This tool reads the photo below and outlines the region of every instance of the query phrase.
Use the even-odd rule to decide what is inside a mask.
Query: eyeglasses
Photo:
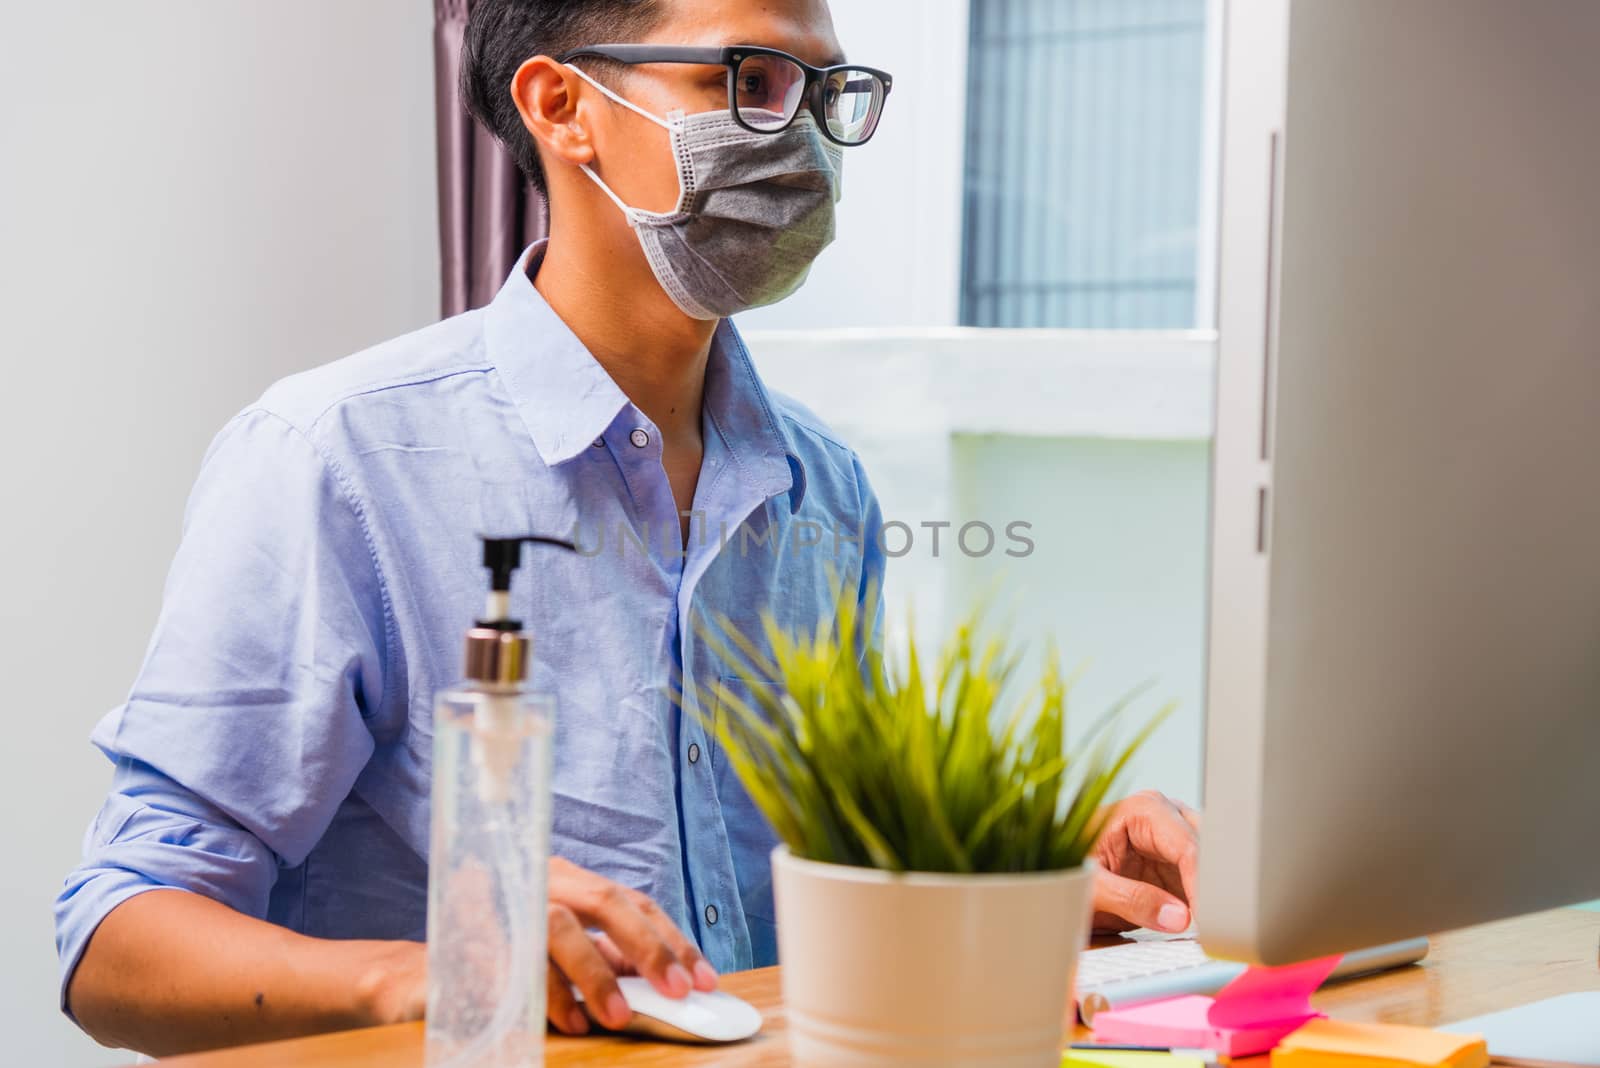
[[[725,66],[729,73],[729,107],[734,119],[744,128],[757,133],[778,133],[791,125],[805,104],[826,136],[840,146],[864,145],[874,134],[893,78],[882,70],[846,65],[817,68],[783,51],[756,46],[701,47],[640,44],[602,44],[570,50],[557,58],[562,64],[581,57],[594,57],[632,65],[652,63],[677,63]]]

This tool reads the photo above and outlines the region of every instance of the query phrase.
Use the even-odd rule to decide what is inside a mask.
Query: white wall
[[[50,0],[6,7],[6,61],[0,64],[0,353],[0,447],[6,519],[0,537],[7,575],[0,619],[11,743],[0,789],[6,849],[0,871],[0,1026],[7,1063],[70,1066],[127,1062],[82,1037],[57,1011],[51,904],[107,783],[109,766],[86,742],[95,719],[125,696],[150,633],[188,490],[210,435],[272,380],[430,321],[437,307],[429,5],[423,0],[274,0],[270,2]]]

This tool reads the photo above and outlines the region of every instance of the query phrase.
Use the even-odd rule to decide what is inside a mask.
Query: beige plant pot
[[[1057,1068],[1073,1009],[1069,1001],[1078,953],[1086,943],[1091,917],[1094,865],[1062,872],[1021,875],[900,874],[800,860],[781,847],[772,854],[779,948],[792,1057],[799,1068]]]

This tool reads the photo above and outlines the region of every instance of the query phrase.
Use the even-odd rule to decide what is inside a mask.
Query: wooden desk
[[[1316,995],[1316,1006],[1334,1016],[1355,1020],[1434,1025],[1569,992],[1600,989],[1600,914],[1560,910],[1438,936],[1424,964],[1335,986]],[[598,1064],[626,1068],[785,1068],[789,1065],[777,968],[725,977],[723,986],[763,1010],[765,1032],[749,1044],[711,1049],[663,1045],[618,1038],[549,1039],[546,1062],[549,1068],[584,1068]],[[410,1024],[179,1057],[158,1062],[168,1068],[422,1068],[423,1025]],[[1260,1058],[1242,1065],[1265,1065]]]

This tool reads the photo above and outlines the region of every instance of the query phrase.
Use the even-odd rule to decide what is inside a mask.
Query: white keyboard
[[[1078,959],[1076,984],[1079,1012],[1085,1023],[1091,1022],[1094,1014],[1105,1009],[1189,994],[1214,994],[1246,969],[1242,964],[1211,959],[1193,938],[1156,938],[1082,952]],[[1346,954],[1329,981],[1417,962],[1428,954],[1427,939],[1416,939]]]
[[[1079,957],[1077,983],[1080,991],[1095,990],[1112,983],[1197,967],[1211,962],[1197,941],[1190,940],[1142,941],[1086,951]]]

